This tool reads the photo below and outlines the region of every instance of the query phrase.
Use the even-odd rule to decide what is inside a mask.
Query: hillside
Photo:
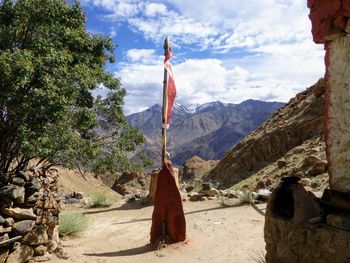
[[[225,152],[264,122],[274,112],[284,104],[277,102],[268,102],[253,100],[248,100],[238,104],[226,104],[219,102],[215,102],[199,105],[193,108],[187,108],[179,104],[175,105],[172,117],[171,127],[168,131],[168,150],[171,154],[171,158],[174,163],[179,165],[192,156],[196,155],[206,160],[213,159],[221,159]],[[144,152],[156,162],[155,166],[159,166],[160,158],[161,118],[161,106],[157,104],[142,112],[133,114],[127,117],[130,124],[141,129],[145,135],[147,142],[140,150]]]
[[[289,103],[280,109],[275,113],[262,125],[225,154],[224,158],[209,172],[205,179],[211,179],[219,182],[226,187],[232,186],[253,175],[259,180],[266,174],[266,177],[279,176],[300,172],[305,175],[302,162],[309,156],[313,154],[321,160],[325,159],[323,136],[324,93],[324,82],[321,78],[316,84],[292,98]],[[276,162],[282,157],[280,164],[281,169],[279,169]],[[288,169],[283,171],[285,165]]]

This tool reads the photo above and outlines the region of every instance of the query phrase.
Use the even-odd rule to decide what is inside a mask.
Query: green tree
[[[0,174],[15,173],[26,168],[30,160],[37,159],[47,166],[58,164],[70,167],[77,164],[88,167],[97,172],[112,172],[122,169],[131,169],[132,164],[128,161],[127,152],[132,152],[144,139],[141,133],[127,124],[122,108],[125,91],[121,86],[120,80],[105,70],[106,61],[114,62],[114,46],[110,38],[99,35],[90,35],[85,28],[85,16],[79,3],[75,2],[69,4],[64,0],[0,0]],[[101,86],[110,91],[106,97],[93,98],[92,92]],[[108,128],[101,132],[96,132],[97,128],[103,123],[108,124]]]

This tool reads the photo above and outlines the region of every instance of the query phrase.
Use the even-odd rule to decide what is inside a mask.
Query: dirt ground
[[[215,263],[226,262],[262,262],[265,249],[263,234],[265,204],[261,204],[254,208],[250,206],[239,206],[223,208],[216,200],[198,202],[184,202],[184,208],[186,216],[188,241],[171,245],[159,251],[154,249],[148,244],[153,206],[142,207],[130,204],[118,205],[103,209],[83,209],[83,211],[91,217],[92,223],[89,229],[79,236],[62,240],[65,251],[70,258],[66,260],[54,258],[49,262],[95,262],[99,263],[106,262],[130,262],[134,263],[145,262],[202,262],[211,262]]]

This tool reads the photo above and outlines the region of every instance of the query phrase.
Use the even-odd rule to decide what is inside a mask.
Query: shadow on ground
[[[155,249],[151,244],[146,244],[146,245],[134,248],[132,248],[124,250],[111,252],[95,253],[89,253],[83,254],[87,256],[104,257],[113,257],[126,256],[130,256],[148,253],[156,250]]]

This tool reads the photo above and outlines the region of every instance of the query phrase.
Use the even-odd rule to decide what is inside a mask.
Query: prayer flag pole
[[[167,101],[168,103],[167,96],[167,90],[168,74],[166,69],[164,66],[164,71],[163,90],[163,98],[162,117],[162,162],[163,164],[166,158],[166,133],[167,125],[166,121],[167,117]],[[164,46],[163,44],[165,54],[164,54],[166,58],[171,48],[170,42],[168,37],[166,37],[164,41]]]

